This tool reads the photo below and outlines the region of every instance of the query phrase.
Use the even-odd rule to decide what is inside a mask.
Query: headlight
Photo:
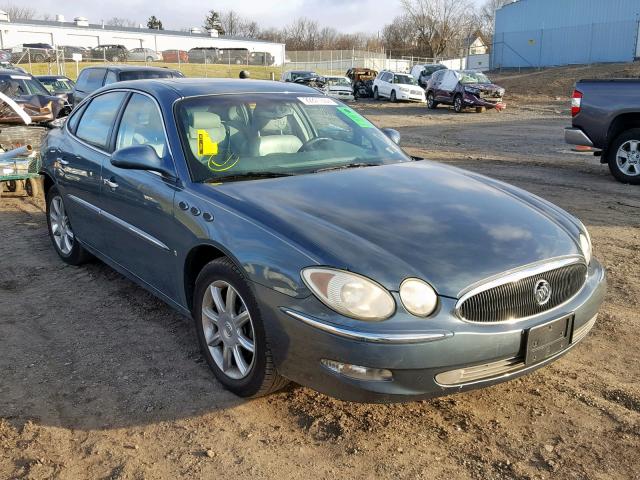
[[[422,317],[428,316],[434,312],[437,306],[438,300],[437,294],[429,284],[419,279],[411,278],[403,281],[400,287],[400,297],[404,306],[411,314]]]
[[[405,87],[400,87],[399,90],[403,92],[409,92],[410,90],[409,88]]]
[[[464,87],[464,90],[468,93],[470,93],[476,95],[480,92],[480,90],[472,87]]]
[[[586,261],[587,265],[589,265],[592,257],[592,247],[591,240],[589,234],[585,228],[579,237],[580,245],[581,249]]]
[[[369,321],[380,321],[389,318],[395,311],[395,302],[391,294],[384,288],[370,279],[357,274],[335,269],[310,267],[302,270],[301,274],[304,281],[318,299],[330,308],[341,314],[355,319]]]

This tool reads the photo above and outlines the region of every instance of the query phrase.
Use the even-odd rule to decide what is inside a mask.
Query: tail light
[[[571,111],[572,117],[574,117],[580,113],[581,109],[581,104],[583,96],[582,92],[578,91],[579,90],[574,90],[571,101]]]

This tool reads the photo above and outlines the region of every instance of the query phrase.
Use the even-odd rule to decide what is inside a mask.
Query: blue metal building
[[[493,68],[540,67],[603,62],[628,62],[640,57],[640,0],[520,0],[503,7],[496,12],[495,29],[491,59]]]

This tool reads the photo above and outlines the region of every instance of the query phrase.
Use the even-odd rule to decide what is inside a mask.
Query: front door
[[[176,298],[182,279],[175,276],[176,266],[176,238],[180,231],[173,214],[174,197],[176,192],[174,181],[154,172],[117,168],[107,161],[103,167],[102,175],[101,196],[106,227],[110,241],[106,253],[114,261],[145,282],[171,298]],[[133,93],[126,106],[115,137],[115,150],[135,145],[151,145],[159,156],[173,169],[172,161],[163,127],[162,116],[154,100],[143,94]]]

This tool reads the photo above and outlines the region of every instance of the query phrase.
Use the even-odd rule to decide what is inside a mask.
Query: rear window
[[[86,69],[81,72],[77,82],[76,87],[79,91],[90,92],[96,90],[102,86],[105,73],[105,69],[96,68],[94,69]]]
[[[174,72],[169,70],[165,71],[148,71],[143,70],[139,71],[124,71],[120,73],[120,81],[136,80],[143,79],[174,78],[180,76]]]
[[[102,149],[106,149],[110,132],[121,104],[127,92],[110,92],[95,97],[85,109],[75,132],[76,136],[90,144]]]

